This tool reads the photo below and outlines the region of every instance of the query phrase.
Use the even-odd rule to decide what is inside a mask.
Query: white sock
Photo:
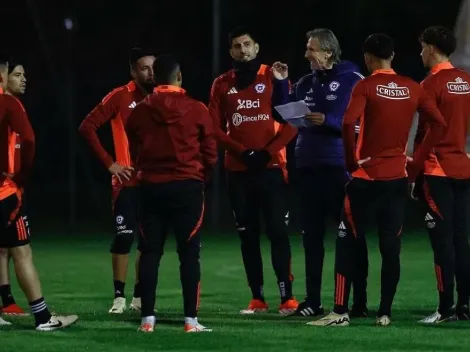
[[[198,324],[198,320],[196,316],[196,318],[185,317],[185,323],[191,325],[196,325]]]
[[[142,317],[141,322],[141,324],[148,324],[155,325],[156,320],[155,316],[150,316],[146,317]]]

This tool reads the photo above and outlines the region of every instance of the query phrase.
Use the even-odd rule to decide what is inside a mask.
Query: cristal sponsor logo
[[[255,100],[244,100],[238,99],[238,105],[237,110],[244,109],[260,108],[260,101],[259,99]]]
[[[388,99],[399,100],[405,99],[409,99],[410,97],[410,93],[408,88],[406,87],[399,87],[396,83],[392,82],[386,86],[382,85],[378,85],[377,88],[377,95]]]
[[[463,78],[457,77],[454,82],[448,82],[447,84],[448,92],[452,94],[469,94],[470,92],[470,84],[462,79]]]
[[[232,122],[234,126],[238,126],[245,122],[249,122],[266,121],[270,118],[268,114],[259,114],[254,116],[250,116],[242,115],[238,113],[234,113],[232,117]]]

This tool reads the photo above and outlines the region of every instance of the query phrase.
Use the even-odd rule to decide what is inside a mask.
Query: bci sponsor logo
[[[270,119],[268,118],[270,118],[268,114],[258,114],[253,116],[249,116],[238,114],[240,113],[234,113],[232,117],[232,124],[235,126],[239,126],[243,123],[246,122],[250,122],[265,121]]]
[[[260,101],[259,99],[255,100],[246,100],[238,99],[238,105],[237,110],[244,109],[260,108]]]
[[[463,79],[459,77],[453,82],[448,82],[447,84],[448,92],[452,94],[469,94],[470,92],[470,87],[469,83],[463,80]]]
[[[377,89],[377,95],[388,99],[399,100],[405,99],[409,99],[410,97],[410,93],[408,88],[406,87],[399,87],[396,83],[392,82],[386,86],[382,85],[378,85],[376,89]]]

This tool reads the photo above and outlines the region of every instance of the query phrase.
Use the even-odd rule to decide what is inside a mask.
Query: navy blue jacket
[[[319,167],[328,166],[345,167],[343,143],[341,134],[343,117],[349,103],[352,90],[356,83],[363,78],[355,64],[347,61],[343,61],[334,65],[331,70],[321,71],[316,71],[303,77],[293,85],[291,90],[287,94],[288,88],[287,80],[278,81],[279,88],[275,89],[275,94],[282,94],[283,98],[278,100],[283,102],[304,100],[312,112],[320,112],[325,114],[325,123],[321,126],[299,127],[295,150],[296,162],[296,167]]]

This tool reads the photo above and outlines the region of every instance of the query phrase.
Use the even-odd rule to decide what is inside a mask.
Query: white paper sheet
[[[306,114],[311,112],[307,105],[306,105],[304,101],[298,101],[296,102],[292,102],[287,104],[275,106],[276,111],[280,114],[282,118],[290,124],[296,127],[307,127],[311,124],[304,117]]]

